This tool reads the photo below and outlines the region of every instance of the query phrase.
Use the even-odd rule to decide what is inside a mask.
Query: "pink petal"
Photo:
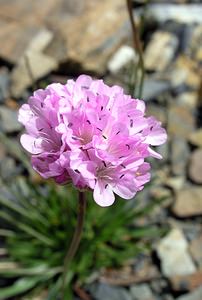
[[[41,139],[38,139],[27,134],[23,134],[20,139],[20,141],[22,145],[26,150],[32,154],[38,154],[42,152],[43,151],[41,147]]]
[[[93,194],[94,199],[97,204],[103,207],[105,207],[109,206],[113,204],[115,200],[115,197],[111,187],[108,185],[98,180],[95,186]]]

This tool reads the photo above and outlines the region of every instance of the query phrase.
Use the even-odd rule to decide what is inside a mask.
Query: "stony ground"
[[[178,1],[158,1],[144,5],[145,1],[134,1],[134,11],[137,21],[144,14],[145,20],[143,34],[145,67],[146,75],[142,98],[148,103],[148,113],[160,119],[168,131],[169,137],[168,143],[159,149],[164,158],[158,165],[154,165],[153,175],[156,179],[156,184],[148,192],[143,192],[142,197],[147,200],[151,196],[166,196],[167,200],[142,222],[147,224],[170,225],[170,230],[164,238],[154,241],[152,255],[141,255],[131,264],[120,270],[103,271],[96,282],[91,283],[87,288],[88,293],[78,290],[79,299],[114,300],[202,300],[202,127],[202,6],[201,1]],[[120,84],[127,88],[127,67],[137,56],[132,49],[130,26],[127,15],[127,11],[122,0],[82,1],[58,1],[48,0],[40,1],[40,10],[38,1],[18,0],[0,0],[0,139],[0,172],[1,180],[11,181],[24,172],[19,160],[15,148],[22,127],[17,121],[17,108],[28,98],[32,87],[41,86],[53,81],[65,82],[66,79],[84,72],[92,74],[96,77],[101,77],[111,84]],[[9,149],[3,141],[2,134],[7,135],[12,145]]]

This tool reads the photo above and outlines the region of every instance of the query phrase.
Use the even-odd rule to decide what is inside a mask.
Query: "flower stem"
[[[84,219],[86,208],[86,199],[84,193],[85,192],[79,192],[78,207],[78,212],[77,223],[72,240],[69,248],[66,254],[64,261],[63,275],[62,282],[62,292],[63,298],[61,299],[65,299],[64,296],[66,285],[67,274],[69,267],[69,266],[75,255],[77,251],[81,238],[84,223]]]
[[[141,98],[143,88],[145,71],[144,66],[143,52],[139,34],[138,29],[135,22],[134,17],[133,9],[132,0],[126,0],[127,4],[128,12],[132,30],[133,36],[133,40],[134,50],[136,50],[139,56],[139,60],[137,68],[140,68],[141,72],[140,79],[138,95],[138,98]]]

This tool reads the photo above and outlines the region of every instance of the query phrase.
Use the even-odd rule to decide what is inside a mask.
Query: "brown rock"
[[[171,188],[172,190],[176,191],[181,190],[185,183],[185,179],[184,176],[173,176],[175,177],[171,177],[167,178],[166,185],[167,186]]]
[[[189,138],[189,142],[194,145],[200,147],[202,147],[202,129],[198,129],[198,130],[193,132],[193,133],[190,134]]]
[[[195,27],[192,35],[192,39],[190,44],[190,48],[189,51],[191,52],[191,56],[195,58],[200,62],[202,58],[202,46],[201,48],[202,42],[202,26],[201,24]]]
[[[200,80],[201,78],[197,63],[186,56],[180,56],[176,62],[176,63],[172,72],[171,73],[171,83],[173,87],[177,87],[181,85],[185,85],[190,87],[193,89],[198,89],[200,84]]]
[[[125,2],[121,0],[60,0],[56,1],[52,0],[43,0],[39,1],[25,0],[0,0],[1,13],[0,18],[0,57],[13,64],[17,64],[12,75],[13,84],[12,89],[13,96],[18,96],[27,87],[33,83],[33,79],[36,80],[44,76],[57,68],[58,64],[68,60],[82,64],[82,68],[101,73],[106,69],[107,60],[130,34],[127,10]],[[32,55],[31,59],[33,78],[27,77],[29,71],[26,70],[24,60],[28,53]],[[12,36],[12,39],[7,37]]]
[[[198,93],[195,91],[190,91],[188,92],[180,93],[178,97],[176,99],[177,103],[182,104],[180,105],[185,105],[191,108],[191,109],[195,109],[197,105],[198,99]]]
[[[24,90],[25,88],[29,87],[32,83],[48,74],[50,72],[57,68],[57,62],[53,58],[36,51],[29,51],[28,53],[27,51],[25,56],[19,60],[19,62],[12,72],[11,77],[12,82],[11,89],[12,95],[15,97],[19,97]]]
[[[201,271],[202,271],[202,235],[200,236],[196,239],[195,239],[191,242],[190,247],[189,249],[192,256],[194,260],[198,266]]]
[[[40,29],[39,25],[29,24],[22,24],[15,21],[10,22],[0,19],[0,41],[1,45],[0,50],[0,57],[9,62],[15,64],[18,60],[24,53],[30,42],[33,38],[40,30]],[[10,38],[5,38],[12,35],[12,39]],[[1,13],[2,11],[2,6],[1,8]]]
[[[177,191],[176,195],[176,199],[174,205],[172,209],[175,214],[179,217],[188,217],[200,215],[202,214],[202,187],[191,186],[183,189],[184,190]]]
[[[178,276],[173,276],[170,280],[172,287],[173,290],[178,292],[187,291],[191,291],[201,286],[202,286],[202,272],[200,271],[190,275]]]
[[[152,280],[152,279],[156,279],[160,277],[160,274],[156,266],[152,263],[150,257],[145,257],[142,262],[141,260],[137,262],[137,269],[135,266],[133,270],[130,266],[130,268],[123,268],[119,270],[117,269],[108,269],[101,271],[101,275],[99,277],[99,281],[103,283],[107,283],[111,285],[117,285],[126,286],[134,284]]]
[[[89,0],[84,13],[80,14],[79,18],[73,18],[70,20],[64,19],[57,25],[62,34],[66,42],[66,46],[68,50],[68,58],[71,60],[76,61],[81,63],[85,69],[89,69],[101,73],[105,70],[108,59],[113,53],[130,34],[127,11],[125,2],[121,0],[101,0],[91,1]]]
[[[192,154],[190,160],[188,172],[189,173],[189,177],[195,182],[199,184],[201,184],[202,182],[202,149],[196,149]]]
[[[153,35],[151,40],[147,46],[145,52],[144,59],[145,57],[145,67],[147,70],[156,71],[161,71],[165,70],[174,57],[174,55],[178,45],[178,41],[175,35],[168,32],[158,31],[156,31]]]

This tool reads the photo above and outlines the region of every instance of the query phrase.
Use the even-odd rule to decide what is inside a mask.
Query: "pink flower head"
[[[94,201],[102,206],[110,206],[115,200],[114,193],[126,199],[132,199],[138,191],[142,190],[144,186],[150,179],[150,165],[144,160],[150,156],[160,158],[162,157],[150,147],[160,145],[166,141],[167,136],[165,130],[161,127],[161,123],[152,117],[145,117],[145,106],[144,102],[124,94],[123,89],[118,86],[109,87],[101,80],[93,80],[90,76],[80,75],[76,81],[68,80],[66,84],[51,84],[44,90],[37,90],[29,99],[27,104],[22,105],[19,111],[19,120],[25,127],[26,133],[21,136],[21,145],[32,154],[32,166],[44,178],[54,178],[56,182],[61,184],[72,182],[78,188],[89,188],[93,190]]]

